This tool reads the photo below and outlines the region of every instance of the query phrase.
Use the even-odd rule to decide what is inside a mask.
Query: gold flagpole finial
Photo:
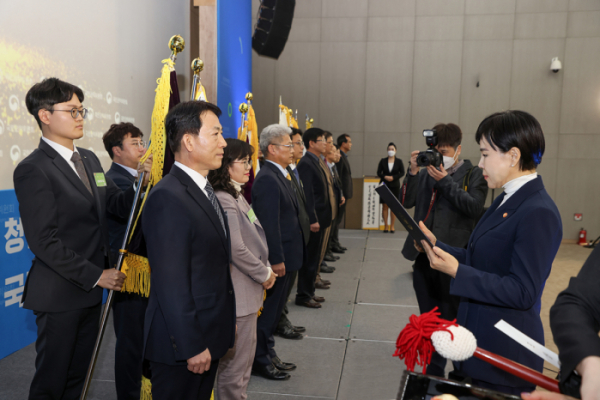
[[[249,92],[245,95],[245,99],[249,102],[251,102],[253,99],[253,94],[250,92]]]
[[[200,77],[200,73],[204,68],[204,62],[199,58],[195,58],[191,64],[191,68],[193,72],[193,78],[191,94],[190,99],[193,100],[202,100],[206,101],[207,100],[200,97],[205,97],[204,90],[202,86]]]
[[[180,53],[184,50],[185,46],[185,42],[182,36],[178,35],[175,35],[170,38],[168,45],[172,53],[170,57],[173,62],[175,62],[178,53]]]

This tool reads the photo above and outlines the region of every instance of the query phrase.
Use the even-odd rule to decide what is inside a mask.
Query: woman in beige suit
[[[236,298],[236,316],[237,330],[235,346],[219,361],[217,384],[217,391],[219,400],[238,400],[247,398],[246,392],[249,381],[256,348],[257,322],[257,314],[263,303],[264,290],[269,288],[274,284],[276,276],[271,269],[268,260],[268,249],[265,234],[252,209],[243,196],[242,187],[249,179],[251,157],[254,150],[250,145],[237,139],[226,139],[227,145],[224,150],[222,166],[218,169],[210,172],[208,178],[220,203],[227,214],[230,233],[232,260],[231,274]]]

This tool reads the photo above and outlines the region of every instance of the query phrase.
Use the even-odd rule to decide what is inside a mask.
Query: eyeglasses
[[[297,145],[301,147],[304,147],[304,145],[303,141],[296,141],[298,142],[293,142],[294,145]]]
[[[272,145],[278,146],[285,147],[289,149],[292,149],[293,148],[293,144],[286,145],[280,144],[273,144],[272,142]]]
[[[241,160],[239,161],[233,161],[233,163],[238,163],[243,164],[243,166],[247,169],[251,167],[251,165],[252,165],[250,160]]]
[[[138,149],[141,148],[146,148],[146,142],[144,141],[138,141],[140,142],[135,142],[131,143],[131,145],[137,147]]]
[[[316,142],[325,142],[327,141],[323,139],[320,139],[316,140]]]
[[[76,109],[78,108],[74,108],[70,110],[59,110],[49,109],[48,111],[52,112],[57,111],[66,112],[70,112],[73,119],[77,119],[80,114],[84,120],[87,116],[88,110],[87,108]]]

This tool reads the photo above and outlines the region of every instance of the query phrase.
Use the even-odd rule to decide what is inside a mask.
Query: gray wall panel
[[[418,0],[416,4],[416,15],[460,15],[464,14],[465,6],[465,0]]]
[[[366,41],[367,33],[367,18],[323,18],[321,24],[321,36],[323,42],[362,42]]]
[[[472,14],[510,14],[515,12],[515,6],[516,0],[466,0],[466,8],[465,12],[467,15]]]
[[[415,42],[415,55],[413,79],[413,97],[411,115],[411,132],[420,132],[424,129],[432,127],[436,123],[442,121],[458,121],[459,115],[462,45],[463,41],[455,41],[443,42],[436,41],[432,42]]]
[[[326,18],[331,17],[368,17],[368,8],[369,2],[364,0],[322,0],[322,16]]]
[[[569,11],[589,11],[600,10],[600,2],[597,0],[570,0],[569,5]]]
[[[411,133],[395,133],[391,134],[387,131],[382,133],[369,133],[368,138],[365,142],[365,148],[364,155],[378,157],[381,159],[387,156],[387,147],[390,142],[393,142],[397,148],[397,157],[402,159],[404,161],[408,161],[411,150],[410,143],[411,137]]]
[[[600,11],[588,11],[584,12],[573,12],[569,13],[567,37],[596,37],[600,36]]]
[[[288,42],[321,42],[321,18],[294,18],[291,30],[288,38]]]
[[[507,67],[511,64],[513,40],[503,41],[465,41],[463,48],[462,71],[460,98],[460,121],[446,121],[460,124],[465,139],[463,143],[463,155],[468,156],[479,157],[479,147],[473,139],[476,130],[480,122],[488,115],[496,111],[508,109],[509,103],[511,69]]]
[[[597,150],[600,149],[600,135],[596,133],[597,134],[572,134],[574,135],[563,134],[559,135],[559,150],[560,158],[571,159],[581,159],[600,160],[600,152]]]
[[[516,13],[529,13],[552,12],[559,12],[568,10],[569,0],[517,0],[516,7]]]
[[[456,16],[421,16],[416,18],[415,40],[420,41],[445,40],[460,40],[463,38],[464,24],[464,15]]]
[[[560,133],[600,133],[600,37],[594,38],[579,38],[567,39],[566,44],[564,70],[564,87],[562,95],[561,120]]]
[[[415,17],[370,17],[368,20],[368,31],[367,40],[371,42],[374,41],[388,42],[407,41],[414,41],[415,31]]]
[[[566,37],[567,22],[568,16],[566,11],[561,13],[538,13],[516,14],[515,30],[515,39],[527,39],[534,38],[538,39],[547,38],[562,38]]]
[[[301,0],[296,2],[294,13],[294,18],[316,18],[321,17],[322,13],[322,0]]]
[[[367,44],[367,62],[365,118],[365,132],[410,132],[412,89],[412,61],[414,42],[379,43],[371,42]]]
[[[416,11],[416,0],[369,0],[369,6],[368,15],[372,17],[381,16],[387,17],[398,16],[414,16]]]
[[[277,113],[278,95],[275,91],[275,71],[276,61],[270,58],[260,56],[253,52],[252,63],[252,80],[253,106],[255,110],[257,122],[259,130],[272,123],[277,122],[278,115]],[[241,103],[245,99],[239,99]]]
[[[320,97],[320,108],[318,125],[323,128],[345,131],[364,130],[366,65],[366,42],[356,42],[354,43],[322,43],[321,48]]]
[[[515,18],[514,14],[502,14],[498,15],[472,15],[466,17],[465,21],[464,40],[490,40],[513,39],[514,35],[514,24]]]
[[[551,59],[556,56],[564,60],[564,40],[558,39],[551,40],[514,40],[514,47],[512,65],[510,109],[519,109],[529,112],[538,119],[544,131],[553,132],[559,132],[559,123],[563,73],[554,74],[550,70]]]
[[[285,51],[282,54],[276,64],[275,85],[276,100],[279,101],[278,95],[282,95],[283,104],[294,110],[299,109],[299,125],[303,130],[306,112],[311,117],[318,121],[320,115],[319,110],[319,88],[320,84],[319,79],[314,78],[319,76],[320,66],[320,43],[304,42],[306,43],[287,43]],[[304,90],[300,91],[294,89],[301,86]]]

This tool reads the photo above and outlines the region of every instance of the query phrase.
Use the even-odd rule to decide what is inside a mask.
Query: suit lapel
[[[296,196],[293,192],[292,182],[286,179],[278,168],[270,163],[268,163],[271,169],[277,177],[277,178],[286,190],[287,193],[290,199],[295,206],[298,209],[298,205]]]
[[[119,165],[113,162],[111,166],[110,170],[123,176],[127,178],[129,181],[134,182],[136,178],[132,175],[129,172]]]
[[[42,140],[40,138],[40,143],[39,148],[45,152],[49,157],[53,159],[53,163],[65,176],[81,193],[86,199],[94,204],[96,204],[94,199],[83,183],[80,178],[63,157],[58,154],[54,149]]]
[[[227,238],[224,231],[218,216],[211,202],[204,193],[186,172],[185,172],[179,168],[172,168],[170,173],[176,176],[180,181],[183,184],[187,187],[187,191],[194,200],[204,211],[209,217],[220,237],[225,248],[228,249]],[[226,215],[219,203],[220,209],[224,219],[225,228],[227,231],[227,235],[229,235]]]

